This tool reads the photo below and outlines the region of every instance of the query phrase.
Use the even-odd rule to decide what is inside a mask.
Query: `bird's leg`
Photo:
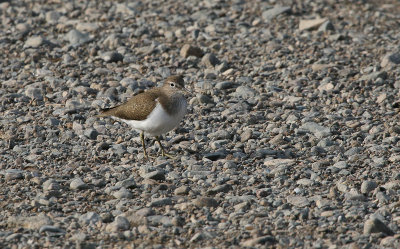
[[[148,159],[148,155],[146,151],[146,149],[144,137],[144,133],[143,130],[140,134],[140,136],[141,140],[144,153],[144,155],[146,158],[147,159]]]
[[[175,156],[166,153],[163,146],[162,145],[160,141],[160,137],[159,136],[155,136],[156,140],[159,144],[160,145],[161,151],[163,157],[167,157],[173,159],[174,157]]]

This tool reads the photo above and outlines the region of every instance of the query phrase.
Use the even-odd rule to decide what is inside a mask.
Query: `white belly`
[[[149,116],[144,120],[140,121],[132,120],[122,120],[129,125],[135,129],[142,131],[153,136],[158,136],[162,134],[166,133],[171,130],[178,126],[180,122],[186,113],[187,104],[185,102],[180,105],[178,112],[174,115],[169,115],[162,107],[159,102]]]

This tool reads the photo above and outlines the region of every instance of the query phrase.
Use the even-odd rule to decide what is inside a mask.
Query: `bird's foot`
[[[161,154],[164,158],[165,157],[172,159],[176,159],[176,155],[169,154],[164,151],[163,150]]]

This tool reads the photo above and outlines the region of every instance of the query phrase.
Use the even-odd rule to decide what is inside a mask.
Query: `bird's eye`
[[[175,87],[175,84],[174,83],[170,83],[171,88],[172,87]]]

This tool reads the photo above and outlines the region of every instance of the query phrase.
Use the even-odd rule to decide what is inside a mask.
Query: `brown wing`
[[[150,114],[157,104],[156,100],[159,96],[159,90],[160,89],[156,88],[134,96],[127,102],[121,105],[111,108],[102,110],[102,113],[98,117],[108,116],[112,116],[128,120],[142,120],[146,119],[149,114]]]

